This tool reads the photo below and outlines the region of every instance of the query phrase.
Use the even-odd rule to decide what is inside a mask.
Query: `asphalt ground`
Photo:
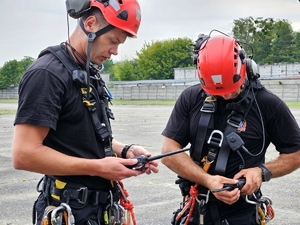
[[[36,200],[39,194],[35,191],[36,185],[43,175],[24,171],[17,171],[12,167],[11,152],[11,146],[13,135],[13,125],[14,115],[0,115],[0,225],[27,225],[31,224],[33,202]],[[126,189],[129,194],[129,199],[134,205],[134,209],[137,225],[166,225],[170,224],[172,213],[179,208],[179,204],[182,198],[179,187],[174,183],[176,175],[159,162],[159,173],[148,175],[144,174],[140,176],[123,180]],[[155,155],[160,153],[162,138],[161,133],[167,121],[173,106],[114,106],[113,104],[112,109],[116,118],[112,123],[114,135],[116,139],[125,143],[132,143],[142,145],[149,150]],[[300,224],[300,169],[286,176],[275,179],[263,184],[262,190],[264,194],[272,199],[275,212],[275,218],[268,224],[279,225],[293,225]],[[270,146],[267,153],[267,161],[275,159],[278,155],[273,146]],[[0,103],[0,109],[16,109],[16,104],[10,103]],[[291,109],[298,121],[300,121],[300,109]]]

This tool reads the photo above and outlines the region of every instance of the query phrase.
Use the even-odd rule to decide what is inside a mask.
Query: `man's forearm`
[[[283,176],[292,172],[296,170],[300,167],[300,150],[297,150],[299,151],[293,153],[287,154],[283,153],[279,155],[279,156],[276,160],[269,162],[268,161],[265,165],[272,173],[272,177],[274,178]]]

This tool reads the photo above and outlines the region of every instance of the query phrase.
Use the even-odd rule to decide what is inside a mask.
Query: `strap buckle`
[[[242,115],[235,113],[237,114],[230,115],[228,116],[227,123],[228,124],[235,128],[238,128],[239,127],[241,123],[243,118]]]
[[[77,201],[82,204],[86,204],[87,203],[88,193],[88,188],[86,187],[80,187],[80,188],[76,190],[76,191],[80,193],[81,192],[82,192],[81,197],[82,198],[78,197]]]
[[[216,110],[216,104],[215,104],[217,99],[216,98],[215,96],[208,96],[204,101],[204,103],[200,111],[202,112],[209,113],[214,113]]]

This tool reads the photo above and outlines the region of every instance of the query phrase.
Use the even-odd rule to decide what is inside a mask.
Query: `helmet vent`
[[[128,17],[128,12],[125,10],[123,10],[123,11],[119,13],[117,17],[123,20],[127,21]]]
[[[236,73],[233,77],[233,83],[234,83],[238,82],[241,78],[241,76],[237,74]]]
[[[205,86],[205,82],[203,78],[200,78],[200,83]]]

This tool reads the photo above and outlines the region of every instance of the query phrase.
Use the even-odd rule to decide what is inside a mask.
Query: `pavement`
[[[43,175],[39,174],[16,170],[12,167],[11,150],[11,146],[13,135],[13,125],[14,115],[0,115],[0,225],[26,225],[32,224],[32,211],[33,203],[40,194],[35,191],[36,185]],[[159,173],[148,175],[144,174],[140,176],[123,180],[125,187],[129,194],[129,199],[135,205],[134,209],[137,225],[166,225],[170,224],[172,213],[179,208],[179,204],[182,198],[179,187],[174,182],[177,176],[162,164],[159,162]],[[126,143],[132,143],[142,145],[153,153],[153,155],[160,154],[162,139],[161,133],[167,121],[173,106],[118,106],[112,105],[112,109],[116,118],[112,123],[115,138],[120,141]],[[275,218],[268,224],[277,225],[293,225],[300,224],[300,169],[290,174],[280,178],[272,179],[269,183],[264,183],[262,188],[263,194],[271,198],[273,202],[273,207],[275,211]],[[273,146],[270,146],[266,155],[267,161],[275,159],[278,155]],[[0,109],[16,109],[16,104],[10,103],[0,103]],[[300,109],[291,109],[296,119],[300,121]]]

